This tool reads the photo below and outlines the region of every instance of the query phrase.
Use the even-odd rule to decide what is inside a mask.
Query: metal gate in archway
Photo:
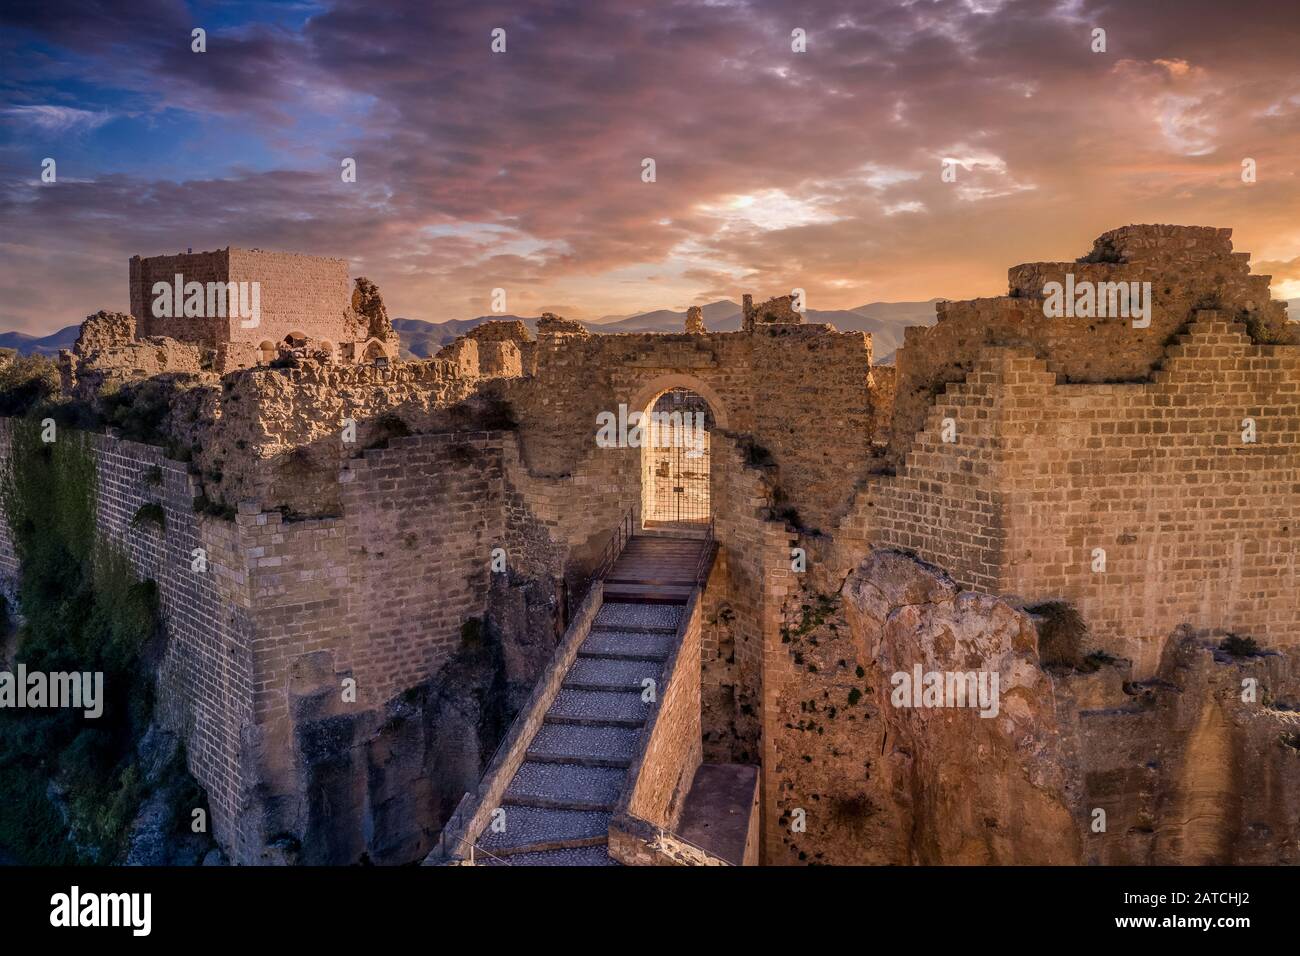
[[[713,425],[713,418],[707,402],[699,394],[684,388],[674,388],[662,394],[651,407],[652,425],[643,439],[644,518],[647,526],[707,524],[711,518],[709,433]]]

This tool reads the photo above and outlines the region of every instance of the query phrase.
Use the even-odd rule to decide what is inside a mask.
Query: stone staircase
[[[634,758],[643,727],[656,704],[643,701],[644,680],[653,679],[658,696],[663,666],[673,645],[684,608],[694,588],[701,559],[713,546],[710,541],[662,536],[634,536],[606,576],[603,603],[538,731],[528,744],[525,758],[508,785],[499,806],[504,810],[504,828],[490,824],[476,837],[475,863],[482,865],[617,865],[606,853],[609,823]]]

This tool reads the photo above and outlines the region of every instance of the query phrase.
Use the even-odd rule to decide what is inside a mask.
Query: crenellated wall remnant
[[[66,398],[86,402],[135,384],[185,379],[168,398],[154,448],[100,436],[104,527],[128,542],[143,573],[159,580],[175,639],[162,683],[198,779],[210,790],[219,838],[237,861],[400,862],[416,859],[491,753],[520,691],[543,670],[616,526],[641,503],[646,465],[638,448],[597,446],[597,415],[646,410],[670,389],[692,390],[711,410],[708,516],[720,548],[699,608],[699,737],[662,744],[711,762],[761,764],[762,856],[766,862],[1032,862],[1267,861],[1258,821],[1280,834],[1296,783],[1278,756],[1261,749],[1285,717],[1219,704],[1230,667],[1258,668],[1278,694],[1295,694],[1290,650],[1300,634],[1295,527],[1300,520],[1300,346],[1283,310],[1223,229],[1133,225],[1104,234],[1080,261],[1015,266],[1008,296],[940,304],[934,327],[909,329],[895,367],[873,366],[870,335],[804,323],[791,295],[745,305],[741,332],[708,332],[696,307],[681,333],[602,335],[548,312],[532,337],[521,321],[485,322],[424,361],[401,361],[379,290],[362,278],[349,290],[342,260],[306,260],[285,286],[296,259],[233,251],[132,261],[133,312],[153,275],[181,268],[234,281],[265,267],[264,340],[228,325],[99,313],[64,362]],[[945,631],[974,635],[966,657],[999,660],[1014,691],[1007,723],[974,724],[994,763],[959,755],[946,725],[885,712],[879,667],[912,653],[915,633],[869,612],[904,578],[926,594],[908,614],[925,624],[925,653],[938,662]],[[1074,281],[1151,283],[1151,320],[1045,316],[1045,285]],[[1049,601],[1072,604],[1088,627],[1083,651],[1107,663],[1094,673],[1052,673],[1039,659],[1032,607]],[[1271,810],[1200,768],[1219,753],[1260,762],[1282,795]],[[1091,842],[1080,826],[1090,801],[1109,800],[1132,833]],[[1143,781],[1146,740],[1190,737],[1153,792]],[[178,537],[148,542],[123,519],[157,497]],[[1230,633],[1258,640],[1262,658],[1241,665],[1215,657],[1213,642]],[[956,815],[947,767],[985,795]],[[202,546],[215,573],[196,584],[184,555]],[[792,810],[814,811],[822,831],[791,837]],[[1194,674],[1195,689],[1176,699],[1150,682]],[[146,463],[164,475],[156,495],[131,475]],[[1213,827],[1153,823],[1199,816],[1207,798]],[[1249,849],[1225,852],[1227,834],[1250,836]],[[1017,846],[1005,826],[1039,830]],[[343,681],[356,680],[355,702],[337,696]],[[679,712],[665,726],[697,726]]]

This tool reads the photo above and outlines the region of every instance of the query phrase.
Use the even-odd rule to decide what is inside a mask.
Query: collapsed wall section
[[[1125,384],[1061,384],[1046,362],[1021,349],[988,349],[963,384],[949,387],[935,401],[898,477],[877,478],[861,492],[835,541],[845,565],[862,543],[903,548],[949,571],[960,584],[988,593],[1012,593],[1031,603],[1062,599],[1079,607],[1100,650],[1133,660],[1138,675],[1154,671],[1166,640],[1179,625],[1239,632],[1269,644],[1294,644],[1300,632],[1296,532],[1300,515],[1300,350],[1294,345],[1255,345],[1224,313],[1202,311],[1149,382]]]
[[[1260,341],[1293,341],[1296,330],[1286,322],[1285,304],[1271,301],[1268,275],[1250,275],[1249,254],[1233,252],[1230,229],[1140,224],[1107,232],[1097,239],[1092,253],[1073,263],[1028,263],[1009,269],[1009,296],[937,303],[938,321],[931,327],[909,327],[897,356],[898,384],[890,447],[891,460],[900,463],[925,418],[926,409],[945,383],[962,380],[972,368],[981,349],[992,346],[1020,347],[1045,360],[1049,370],[1068,382],[1122,382],[1148,379],[1172,337],[1183,330],[1197,308],[1220,308],[1250,326]],[[1066,283],[1068,275],[1074,287],[1117,283],[1150,283],[1150,323],[1143,327],[1128,316],[1048,318],[1043,311],[1048,282]]]

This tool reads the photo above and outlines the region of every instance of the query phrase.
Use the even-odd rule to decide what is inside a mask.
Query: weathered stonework
[[[141,574],[158,580],[171,640],[161,672],[162,706],[210,797],[218,840],[235,862],[407,862],[421,858],[486,763],[509,718],[553,659],[615,528],[642,504],[647,464],[638,447],[597,447],[597,415],[648,410],[668,389],[688,388],[709,404],[708,512],[718,551],[681,646],[699,672],[682,671],[660,713],[631,816],[671,827],[698,762],[760,764],[760,859],[769,863],[1288,861],[1298,786],[1277,740],[1296,694],[1290,651],[1300,634],[1295,528],[1300,520],[1300,348],[1282,310],[1221,229],[1132,226],[1103,235],[1087,261],[1013,267],[1009,297],[942,304],[935,327],[910,330],[895,368],[873,366],[870,336],[802,322],[789,295],[745,307],[742,332],[709,333],[695,308],[680,335],[600,335],[548,313],[534,340],[521,321],[486,322],[427,360],[403,362],[378,290],[362,278],[349,290],[344,262],[231,251],[132,261],[133,314],[92,316],[64,367],[67,397],[86,401],[129,381],[186,376],[163,427],[169,451],[99,436],[101,530],[125,543]],[[967,725],[886,710],[887,669],[917,655],[936,665],[951,648],[944,634],[966,635],[962,658],[996,663],[1008,681],[1004,718]],[[178,270],[199,281],[264,278],[263,338],[226,326],[142,316],[150,281]],[[1152,323],[1044,318],[1041,286],[1068,273],[1095,280],[1152,282]],[[1109,655],[1097,673],[1061,674],[1042,668],[1027,604],[1069,601],[1089,626],[1086,651]],[[717,862],[675,839],[654,845],[630,818],[612,841],[630,862]],[[1221,757],[1260,770],[1279,794],[1269,805],[1206,769]],[[1227,699],[1238,669],[1265,677],[1274,703],[1253,709]],[[1228,632],[1254,637],[1268,656],[1223,662],[1211,648]],[[1105,802],[1125,831],[1090,839],[1086,813]],[[141,503],[164,505],[167,535],[129,527]],[[16,573],[7,534],[0,534],[0,570]],[[985,760],[960,751],[962,733],[979,737]],[[886,601],[889,582],[925,601]],[[206,577],[190,570],[193,548],[206,552]],[[793,810],[806,810],[809,829],[792,832]],[[162,483],[140,483],[154,465]]]

